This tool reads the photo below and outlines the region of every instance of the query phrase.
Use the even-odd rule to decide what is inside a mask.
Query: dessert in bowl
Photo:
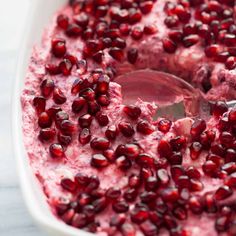
[[[235,235],[235,220],[236,152],[235,136],[236,112],[234,108],[228,108],[225,101],[235,99],[236,34],[234,1],[131,1],[127,0],[119,1],[93,0],[95,1],[71,1],[56,13],[43,35],[42,44],[34,46],[21,98],[24,142],[30,165],[38,180],[53,214],[60,220],[73,227],[101,235],[199,235]],[[137,98],[134,104],[124,105],[122,98],[122,87],[115,79],[120,75],[141,69],[152,69],[168,72],[178,76],[195,86],[212,105],[212,112],[210,118],[194,117],[187,117],[177,120],[173,120],[163,117],[152,118],[158,109],[158,104]]]

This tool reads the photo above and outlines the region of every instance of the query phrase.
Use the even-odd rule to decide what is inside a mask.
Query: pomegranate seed
[[[126,170],[130,168],[132,165],[131,161],[126,157],[125,156],[121,156],[116,159],[116,163],[119,169],[120,168],[122,170]]]
[[[180,197],[179,202],[184,203],[184,204],[189,200],[190,194],[189,190],[185,188],[184,188],[180,190]]]
[[[60,63],[59,65],[59,69],[64,76],[66,76],[70,75],[72,68],[73,65],[72,65],[71,61],[67,59],[63,59]]]
[[[173,187],[170,187],[165,189],[161,192],[161,196],[163,200],[163,201],[168,202],[174,202],[178,200],[179,198],[179,194],[178,189]]]
[[[181,42],[183,37],[183,32],[179,30],[173,30],[169,32],[168,35],[170,39],[174,42]]]
[[[170,15],[172,16],[167,16],[164,21],[164,22],[168,28],[170,28],[178,26],[179,22],[179,20],[177,16],[175,15]]]
[[[207,161],[203,164],[202,168],[205,174],[209,175],[213,175],[217,170],[218,168],[217,166],[213,161],[209,160]]]
[[[186,220],[187,218],[187,212],[185,208],[183,207],[175,207],[172,212],[173,212],[173,214],[177,219],[182,220]]]
[[[231,196],[233,193],[232,189],[229,186],[225,185],[217,189],[214,196],[217,201],[223,200]]]
[[[128,183],[131,188],[138,188],[140,186],[141,182],[140,177],[136,175],[133,175],[129,176],[129,178]]]
[[[91,164],[93,167],[100,168],[108,166],[109,162],[108,164],[108,161],[104,155],[100,154],[97,154],[93,155],[93,156],[91,160]]]
[[[120,131],[125,137],[129,137],[133,136],[135,132],[133,127],[132,126],[129,122],[120,122],[118,126],[118,127]]]
[[[62,104],[66,102],[66,98],[64,94],[59,88],[55,88],[53,94],[53,99],[56,104]]]
[[[111,125],[113,126],[109,126],[105,132],[106,137],[110,140],[115,140],[117,135],[118,135],[118,131],[115,125]]]
[[[92,123],[93,117],[89,114],[85,114],[81,116],[80,115],[78,122],[79,120],[79,124],[81,128],[86,128],[90,127],[91,123]]]
[[[123,236],[135,236],[136,232],[135,234],[135,230],[132,224],[126,223],[124,223],[121,227],[121,229],[120,229],[122,233]]]
[[[186,24],[183,28],[183,32],[184,36],[186,36],[190,35],[197,34],[197,29],[196,25],[190,24]]]
[[[100,95],[97,99],[97,103],[98,101],[99,105],[104,106],[108,106],[110,104],[110,100],[108,96],[106,95]]]
[[[141,232],[142,231],[145,236],[156,235],[157,235],[158,231],[158,229],[153,223],[148,220],[144,222],[140,225]]]
[[[166,168],[167,168],[169,163],[168,164],[168,160],[165,158],[160,158],[157,160],[155,160],[154,165],[155,165],[155,169]]]
[[[130,24],[134,24],[140,21],[142,17],[142,15],[140,11],[140,10],[133,8],[132,7],[129,11],[129,22]]]
[[[59,158],[64,157],[64,149],[62,145],[60,144],[52,144],[49,149],[51,157],[54,158]]]
[[[56,114],[61,111],[63,110],[58,106],[54,105],[52,107],[47,110],[47,112],[51,118],[52,117],[54,120],[56,115]]]
[[[157,189],[158,185],[158,179],[156,177],[152,176],[151,176],[147,178],[145,185],[145,189],[148,191],[153,191]],[[165,182],[165,179],[164,180]]]
[[[58,133],[58,139],[59,143],[65,146],[67,146],[71,143],[72,139],[72,137],[68,135],[65,135],[61,133]]]
[[[183,167],[180,165],[173,165],[170,170],[171,170],[171,175],[174,181],[177,182],[177,181],[180,176],[185,174]]]
[[[57,25],[62,29],[66,30],[69,24],[69,19],[66,15],[62,14],[60,14],[59,16],[58,14],[57,21]]]
[[[66,52],[67,48],[66,50],[66,43],[64,39],[53,39],[51,45],[52,43],[52,52],[54,56],[60,58],[64,56]]]
[[[199,170],[192,166],[191,166],[186,170],[186,174],[190,177],[189,178],[199,179],[201,176],[201,172],[200,174]]]
[[[83,59],[84,60],[80,60],[76,63],[77,67],[77,72],[81,75],[85,74],[87,71],[87,61]]]
[[[46,79],[42,81],[41,86],[40,85],[42,95],[46,98],[48,98],[52,93],[54,89],[54,81],[51,79]]]
[[[93,89],[89,88],[82,90],[79,95],[82,97],[84,97],[86,101],[93,101],[95,98],[95,93]]]
[[[123,109],[124,113],[132,119],[136,120],[141,114],[141,109],[139,107],[132,105],[128,105],[130,106],[125,106]]]
[[[172,153],[174,154],[169,157],[168,158],[169,163],[172,165],[181,165],[183,160],[182,154],[179,152],[174,152]]]
[[[52,124],[52,120],[50,116],[49,116],[47,112],[42,112],[39,116],[38,121],[38,125],[42,128],[47,128],[51,126]]]
[[[60,183],[63,188],[64,189],[68,191],[73,192],[75,191],[77,187],[75,182],[69,178],[64,178],[60,181],[62,182]]]
[[[157,174],[158,182],[162,185],[167,185],[169,183],[170,179],[170,178],[166,169],[159,169],[158,171],[157,169]]]
[[[119,214],[112,216],[110,222],[110,226],[113,226],[120,227],[124,224],[126,220],[126,216],[123,214]]]
[[[75,183],[76,181],[79,185],[86,186],[89,182],[90,180],[88,176],[81,173],[77,173],[79,174],[76,174],[74,180],[75,178]]]
[[[225,34],[224,37],[224,43],[227,47],[228,46],[236,45],[236,36],[233,34]]]
[[[147,14],[150,13],[153,7],[153,2],[151,1],[147,1],[145,2],[141,2],[139,8],[140,6],[140,9],[143,14]]]
[[[153,173],[151,169],[147,167],[142,167],[140,171],[140,178],[143,180],[147,180],[149,177],[153,175]]]
[[[67,135],[71,135],[75,133],[77,131],[77,127],[74,123],[69,120],[63,120],[60,125],[60,128],[63,134]]]
[[[75,16],[74,19],[74,20],[76,23],[77,24],[81,27],[84,28],[88,25],[89,21],[89,19],[88,15],[84,12],[80,13],[80,14]]]
[[[232,124],[235,124],[236,122],[236,109],[234,108],[232,109],[231,109],[228,115],[229,122]]]
[[[217,218],[215,222],[215,229],[219,232],[223,232],[227,230],[229,226],[229,218],[226,216],[222,216],[218,218]]]
[[[212,105],[211,110],[212,114],[217,117],[219,117],[223,115],[224,113],[228,111],[228,107],[226,103],[223,101],[218,101]]]
[[[136,159],[136,163],[137,161],[138,165],[143,166],[149,166],[149,167],[153,165],[154,163],[154,159],[151,155],[144,153],[140,154]]]
[[[170,143],[168,141],[164,140],[160,140],[158,147],[158,152],[161,157],[170,157],[172,153],[172,149]]]
[[[232,70],[236,68],[236,57],[232,56],[228,57],[228,58],[225,63],[226,68],[230,70]]]
[[[143,30],[140,26],[136,26],[132,28],[131,33],[131,37],[135,40],[140,40],[143,36]]]
[[[208,194],[207,192],[204,196],[203,204],[206,211],[206,212],[211,213],[216,213],[217,211],[217,205],[213,195],[212,194],[208,192]]]
[[[190,181],[189,177],[185,175],[181,175],[178,179],[177,184],[179,189],[187,188],[188,190],[190,187]]]
[[[145,120],[141,120],[137,125],[137,131],[145,135],[148,135],[154,132],[154,130],[149,122]]]
[[[109,120],[108,116],[99,112],[96,114],[96,118],[100,126],[107,126],[109,122]]]
[[[191,35],[193,34],[190,35],[183,38],[183,43],[184,47],[185,47],[187,48],[192,46],[198,43],[199,40],[199,36],[195,35]]]
[[[96,213],[99,213],[103,211],[107,208],[108,204],[108,203],[105,197],[101,197],[101,198],[96,200],[93,202],[94,210]]]
[[[72,104],[72,111],[75,113],[79,113],[84,107],[86,103],[86,101],[83,97],[79,97],[75,99]]]
[[[222,144],[226,146],[226,147],[233,143],[234,139],[232,135],[230,135],[232,134],[226,131],[225,131],[223,132],[219,135],[219,139],[221,143]]]
[[[164,38],[162,41],[163,46],[164,50],[168,53],[174,53],[176,51],[177,47],[177,45],[172,40],[168,38]]]
[[[73,83],[71,90],[71,93],[74,95],[78,94],[81,89],[82,80],[80,79],[76,79]]]
[[[195,214],[201,214],[203,210],[203,207],[201,202],[199,198],[200,197],[195,196],[191,196],[193,197],[190,197],[189,202],[189,207],[191,211]]]
[[[196,119],[192,125],[191,128],[190,133],[193,138],[198,138],[202,132],[206,129],[206,122],[204,120],[200,119]]]
[[[110,48],[109,52],[110,56],[114,58],[114,59],[118,61],[122,61],[122,60],[124,56],[123,50],[119,48],[115,47],[111,47],[113,48]]]
[[[75,214],[74,209],[68,209],[62,216],[61,214],[61,218],[65,223],[70,224],[71,224],[72,219],[74,215]]]
[[[56,113],[55,117],[55,121],[57,126],[60,127],[62,121],[67,120],[69,119],[69,115],[65,112],[64,111],[60,111]]]
[[[96,90],[97,93],[102,94],[107,93],[109,88],[110,78],[106,75],[100,75],[100,76],[97,81],[97,85]]]
[[[124,213],[128,211],[129,207],[128,203],[127,203],[123,200],[118,200],[114,203],[113,203],[112,207],[115,212],[120,213]]]
[[[82,28],[76,24],[69,24],[69,25],[66,31],[67,36],[72,37],[76,37],[80,36],[82,32]]]
[[[43,128],[45,129],[41,129],[39,135],[39,139],[42,141],[49,141],[53,140],[56,134],[56,130],[53,128]]]
[[[91,176],[91,178],[90,176],[86,185],[85,183],[86,187],[86,191],[88,192],[91,192],[96,189],[98,189],[98,188],[100,184],[100,182],[97,176]]]
[[[151,35],[157,33],[158,29],[157,31],[157,28],[155,24],[148,24],[144,26],[144,33],[147,35]]]
[[[181,22],[185,23],[189,22],[189,21],[191,17],[191,15],[190,11],[183,7],[184,6],[178,5],[175,9],[175,13],[176,13],[178,17]]]
[[[148,219],[149,214],[147,210],[148,209],[142,208],[137,208],[137,207],[133,209],[130,214],[131,214],[131,220],[135,223],[139,224],[143,222]]]
[[[91,148],[98,150],[105,150],[109,148],[110,144],[109,140],[105,138],[94,138],[90,143]]]
[[[225,181],[225,185],[229,186],[230,187],[235,188],[236,186],[236,173],[233,173],[229,175]]]
[[[129,143],[125,145],[124,148],[125,156],[131,158],[137,158],[140,152],[140,149],[138,145],[133,143]]]
[[[225,63],[228,57],[229,57],[229,53],[227,52],[222,52],[218,53],[214,59],[216,60],[214,61]]]
[[[194,160],[198,159],[199,156],[202,150],[202,145],[198,142],[193,142],[190,147],[190,156],[192,160]]]
[[[159,121],[158,124],[158,130],[159,130],[164,133],[170,132],[169,131],[171,127],[172,123],[170,120],[166,119],[163,119]]]
[[[170,140],[170,142],[171,146],[174,151],[180,151],[186,144],[186,138],[183,136],[178,136]]]
[[[201,191],[202,190],[204,186],[203,186],[202,182],[196,179],[190,179],[190,190],[193,191]]]
[[[40,96],[36,96],[35,98],[34,96],[33,103],[33,104],[38,114],[40,114],[45,111],[46,103],[46,99],[44,97]]]
[[[101,64],[103,60],[104,52],[101,50],[99,51],[94,54],[93,55],[93,60],[99,64]]]
[[[121,190],[119,188],[111,187],[107,189],[106,193],[106,197],[110,199],[115,200],[121,195]]]
[[[126,48],[126,43],[124,39],[117,37],[119,38],[114,39],[113,43],[112,41],[112,46],[115,47],[121,48],[122,49]]]
[[[119,30],[120,28],[120,33],[125,36],[128,36],[130,31],[130,26],[128,24],[124,23],[122,23],[121,25],[120,23]]]

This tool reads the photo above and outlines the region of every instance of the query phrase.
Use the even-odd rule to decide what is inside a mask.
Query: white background
[[[25,18],[28,12],[29,1],[34,1],[32,0],[0,0],[0,236],[45,236],[34,224],[26,209],[18,184],[15,162],[12,149],[11,136],[11,96],[14,83],[15,70],[18,51],[21,45],[21,38],[24,31]]]

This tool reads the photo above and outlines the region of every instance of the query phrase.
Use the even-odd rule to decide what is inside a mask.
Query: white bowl
[[[66,0],[31,0],[30,3],[31,4],[28,17],[26,21],[26,25],[24,34],[24,38],[21,45],[21,51],[18,60],[18,65],[15,83],[15,87],[13,97],[13,111],[12,116],[14,149],[18,168],[20,183],[26,205],[35,222],[44,230],[51,235],[62,236],[88,236],[92,234],[71,227],[58,220],[51,212],[39,183],[31,170],[23,142],[22,123],[22,115],[20,99],[21,92],[23,87],[26,73],[33,45],[40,42],[43,30],[55,12],[67,2]]]

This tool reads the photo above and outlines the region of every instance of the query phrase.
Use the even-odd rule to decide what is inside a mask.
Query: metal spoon
[[[204,99],[199,90],[191,86],[190,84],[178,77],[168,73],[157,71],[149,69],[139,70],[128,73],[119,76],[114,80],[122,86],[122,91],[124,104],[134,104],[138,98],[146,102],[153,102],[157,104],[158,108],[157,113],[153,118],[162,116],[174,119],[182,118],[187,116],[190,117],[195,117],[200,116],[204,118],[209,117],[210,111],[210,106],[209,102]],[[229,106],[234,106],[236,103],[236,101],[227,102]]]

